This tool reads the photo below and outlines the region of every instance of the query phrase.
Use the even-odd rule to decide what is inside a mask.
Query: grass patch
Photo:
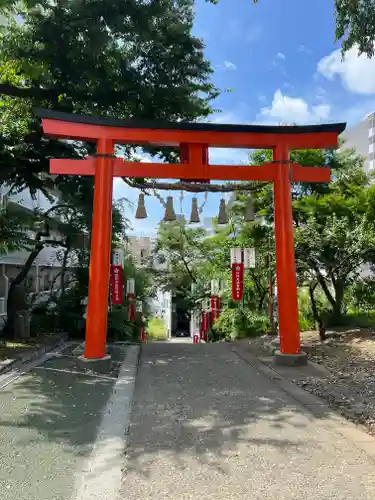
[[[167,340],[167,329],[165,323],[159,318],[153,318],[148,321],[147,332],[148,336],[150,340]]]

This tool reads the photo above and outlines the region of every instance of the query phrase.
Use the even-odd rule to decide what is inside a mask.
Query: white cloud
[[[236,70],[237,68],[236,64],[232,63],[234,62],[229,61],[225,61],[224,63],[224,67],[227,69],[232,70]]]
[[[286,57],[283,53],[279,52],[278,52],[276,56],[277,59],[285,60]]]
[[[310,107],[304,99],[283,95],[280,89],[275,92],[272,104],[270,107],[265,107],[261,109],[261,118],[266,120],[267,122],[286,123],[290,124],[293,123],[301,124],[311,122],[315,122],[328,119],[331,109],[328,104],[322,104]]]
[[[218,65],[218,68],[225,70],[233,71],[237,70],[237,65],[231,61],[225,60],[223,64],[222,65]]]
[[[209,148],[209,160],[210,164],[224,165],[235,165],[248,164],[248,156],[250,151],[245,149],[219,148]]]
[[[298,48],[298,51],[304,53],[308,54],[312,54],[312,53],[311,49],[307,48],[305,45],[301,44]]]
[[[356,48],[351,48],[346,54],[343,60],[339,49],[333,52],[319,61],[317,71],[329,80],[333,80],[337,76],[340,78],[345,88],[352,92],[366,95],[375,93],[375,58],[369,59],[363,54],[359,56]]]

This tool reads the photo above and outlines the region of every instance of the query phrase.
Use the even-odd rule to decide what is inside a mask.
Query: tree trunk
[[[335,303],[334,312],[335,318],[340,319],[343,313],[344,291],[344,285],[342,281],[338,279],[335,283]]]
[[[17,294],[19,286],[23,283],[29,272],[35,260],[45,245],[41,242],[38,242],[26,261],[20,272],[12,282],[8,290],[7,305],[7,320],[2,333],[8,338],[14,338],[17,330],[17,319],[19,312]]]
[[[326,328],[324,324],[324,322],[320,314],[319,314],[317,305],[316,300],[314,294],[317,284],[311,284],[310,282],[309,287],[309,291],[312,313],[313,313],[313,317],[317,327],[320,339],[322,341],[326,340]]]
[[[67,266],[68,257],[70,250],[70,246],[67,240],[67,246],[65,250],[64,249],[64,254],[62,264],[62,266],[60,278],[60,285],[61,293],[60,298],[64,297],[66,283],[65,276],[66,276]]]
[[[267,291],[263,291],[263,293],[262,293],[258,303],[258,311],[261,312],[263,307],[263,304],[267,294]]]

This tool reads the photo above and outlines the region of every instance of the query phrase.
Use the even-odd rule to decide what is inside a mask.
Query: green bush
[[[147,326],[147,333],[149,338],[155,340],[167,340],[167,329],[165,324],[163,320],[159,318],[154,317],[149,320]]]
[[[31,320],[31,331],[32,335],[43,333],[47,333],[66,332],[70,338],[84,338],[85,320],[83,316],[85,311],[85,306],[81,303],[84,297],[81,287],[76,285],[65,292],[63,296],[59,298],[52,297],[49,301],[34,307],[32,311]]]
[[[211,330],[211,334],[209,338],[214,341],[226,338],[243,338],[261,335],[269,329],[269,320],[267,316],[258,313],[251,310],[242,310],[238,308],[234,309],[227,308],[223,310],[219,318],[215,322]]]
[[[136,323],[128,321],[128,311],[122,306],[113,306],[112,310],[108,312],[108,321],[107,325],[108,333],[108,339],[112,341],[137,341],[139,338],[139,325],[135,324]]]

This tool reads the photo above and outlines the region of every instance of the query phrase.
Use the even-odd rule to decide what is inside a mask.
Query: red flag
[[[113,305],[121,305],[123,300],[123,274],[121,265],[110,265],[110,274],[111,296],[111,301]]]
[[[201,325],[199,333],[199,337],[201,341],[202,340],[204,339],[204,334],[203,325]]]
[[[220,302],[220,297],[216,296],[211,296],[211,316],[212,322],[219,318],[220,314],[221,303]]]
[[[204,333],[208,332],[209,328],[209,312],[205,311],[203,311],[202,314],[201,329],[203,333]]]
[[[141,342],[145,342],[146,338],[146,335],[144,327],[141,327],[140,330],[140,340]]]
[[[135,319],[135,296],[130,294],[128,294],[128,301],[129,315],[129,319],[130,321],[134,321]]]
[[[244,278],[244,266],[241,262],[241,264],[233,264],[232,267],[232,299],[236,301],[241,301],[243,296]]]

